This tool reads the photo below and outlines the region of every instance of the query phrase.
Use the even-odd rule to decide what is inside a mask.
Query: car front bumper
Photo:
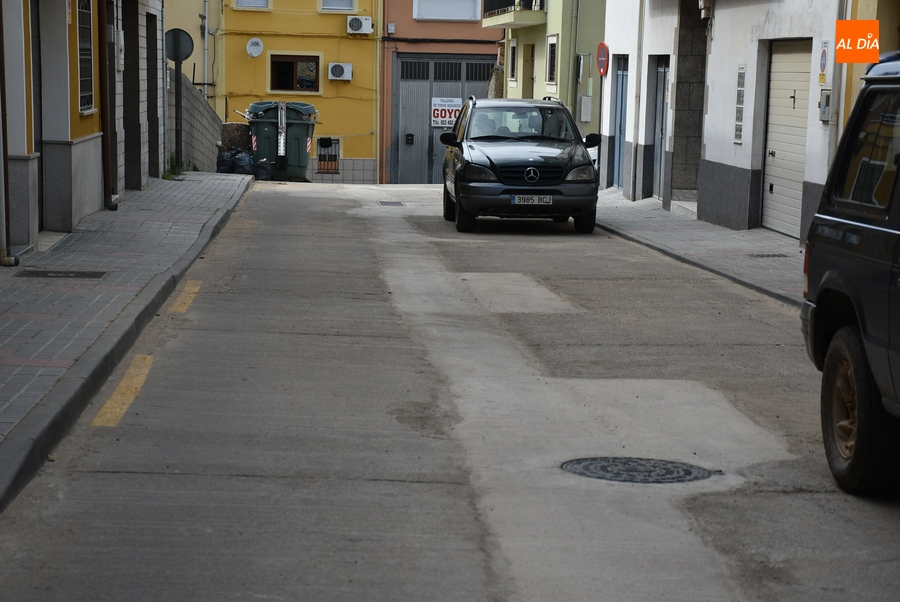
[[[468,213],[478,216],[514,217],[543,217],[588,215],[594,211],[597,203],[598,188],[596,182],[579,183],[569,182],[553,187],[534,189],[508,186],[494,182],[458,182],[458,200]],[[553,203],[549,205],[513,205],[511,199],[513,195],[552,195]]]

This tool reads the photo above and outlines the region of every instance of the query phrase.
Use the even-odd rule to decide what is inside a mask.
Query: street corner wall
[[[182,74],[182,151],[183,169],[188,171],[195,170],[206,172],[216,172],[217,143],[222,138],[222,121],[197,87],[192,84],[189,78]],[[174,91],[168,95],[166,130],[167,168],[175,155],[175,129],[176,123],[175,96]],[[174,90],[175,71],[169,68],[168,74],[170,89]]]

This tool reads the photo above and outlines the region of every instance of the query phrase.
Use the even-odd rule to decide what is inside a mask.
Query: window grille
[[[437,81],[444,81],[457,82],[461,80],[462,66],[460,62],[434,62],[435,69],[434,80]]]
[[[339,158],[340,154],[340,139],[324,137],[317,139],[317,168],[316,173],[325,174],[340,174]]]
[[[430,62],[401,61],[401,80],[428,80],[430,75]]]
[[[557,36],[552,36],[548,38],[546,74],[546,83],[556,83],[556,71],[557,49]]]
[[[493,68],[493,64],[482,62],[471,62],[466,64],[466,80],[470,82],[486,82],[490,80]]]
[[[78,0],[77,30],[78,34],[79,58],[79,108],[82,111],[94,109],[93,48],[92,4],[90,0]]]

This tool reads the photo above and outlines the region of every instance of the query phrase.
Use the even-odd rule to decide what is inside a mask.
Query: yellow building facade
[[[312,104],[319,113],[310,150],[310,164],[306,176],[313,181],[357,183],[375,183],[377,179],[378,134],[377,123],[379,57],[375,25],[379,20],[379,0],[224,0],[221,6],[221,27],[215,32],[214,105],[223,121],[245,121],[238,113],[244,113],[251,104],[259,101],[300,102]]]

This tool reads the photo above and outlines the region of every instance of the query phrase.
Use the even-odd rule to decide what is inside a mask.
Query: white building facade
[[[739,230],[763,226],[802,240],[821,194],[845,115],[846,67],[834,64],[835,20],[850,16],[850,0],[785,0],[750,3],[734,0],[643,0],[631,3],[607,3],[606,35],[611,57],[609,73],[603,80],[603,144],[600,155],[601,185],[620,187],[629,199],[658,197],[666,209],[695,206],[698,219]]]

